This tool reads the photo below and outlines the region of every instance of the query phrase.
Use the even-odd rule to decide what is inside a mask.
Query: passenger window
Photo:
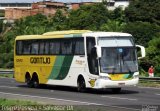
[[[78,38],[74,40],[75,45],[74,46],[74,50],[75,48],[74,53],[76,55],[84,55],[84,39],[82,38]]]
[[[17,41],[16,44],[16,53],[17,55],[21,55],[22,53],[22,49],[23,48],[22,44],[23,46],[22,41]]]
[[[73,54],[72,51],[72,41],[69,39],[65,39],[67,40],[63,40],[61,43],[61,46],[62,54],[66,54],[69,55]]]
[[[30,54],[31,46],[31,42],[29,41],[23,41],[23,45],[24,43],[23,48],[23,54]]]
[[[38,54],[39,46],[38,42],[34,41],[33,42],[31,46],[32,47],[31,50],[31,54],[33,54],[37,55]]]
[[[49,54],[49,42],[46,41],[45,45],[45,49],[44,54]]]
[[[44,54],[44,53],[45,45],[44,47],[45,43],[44,42],[40,42],[40,45],[39,54]]]

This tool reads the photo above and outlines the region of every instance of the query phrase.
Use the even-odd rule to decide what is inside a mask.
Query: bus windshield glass
[[[98,44],[101,48],[102,55],[100,59],[100,71],[103,73],[113,73],[111,74],[118,73],[130,73],[138,71],[138,65],[137,60],[135,47],[133,46],[133,42],[131,38],[119,38],[119,36],[117,40],[117,38],[106,38],[99,39]],[[109,40],[111,42],[108,42]],[[108,39],[108,41],[106,40]]]

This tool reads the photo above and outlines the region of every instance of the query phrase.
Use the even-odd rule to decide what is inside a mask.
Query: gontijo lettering
[[[31,57],[30,59],[30,63],[33,64],[50,64],[50,57]]]

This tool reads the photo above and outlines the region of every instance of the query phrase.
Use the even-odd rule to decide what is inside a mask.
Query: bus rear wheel
[[[33,87],[35,88],[39,88],[40,84],[39,86],[39,80],[37,74],[34,74],[31,81],[32,81]]]
[[[85,81],[83,77],[79,77],[78,81],[77,82],[77,88],[78,92],[84,92],[86,88]]]
[[[33,86],[30,75],[27,74],[25,78],[25,81],[28,87],[31,87],[29,88],[33,87]]]

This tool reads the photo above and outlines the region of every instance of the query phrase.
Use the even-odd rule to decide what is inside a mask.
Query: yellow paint
[[[95,79],[91,79],[89,82],[92,88],[93,87],[95,86],[95,82],[96,80]]]
[[[56,59],[56,56],[39,56],[37,57],[42,57],[47,58],[45,57],[50,57],[50,62],[51,60],[50,64],[31,64],[30,61],[30,57],[36,57],[38,56],[33,56],[34,55],[30,56],[15,56],[15,77],[16,81],[23,82],[25,82],[25,76],[26,72],[30,72],[29,73],[31,76],[32,78],[33,73],[37,73],[39,80],[40,83],[45,84],[48,80],[48,78],[52,70],[52,68]]]
[[[39,55],[38,56],[34,55],[23,55],[19,56],[15,54],[14,55],[14,60],[15,74],[14,74],[16,81],[23,82],[25,82],[25,74],[28,72],[32,78],[33,73],[36,73],[38,75],[39,81],[41,84],[45,84],[48,80],[48,78],[50,75],[54,64],[56,59],[56,56],[42,55],[43,56]],[[42,39],[60,38],[64,38],[66,34],[78,34],[87,32],[91,32],[92,31],[84,30],[71,30],[67,31],[61,31],[49,32],[45,33],[42,35],[27,35],[17,36],[15,40],[21,40]],[[50,58],[50,64],[44,64],[40,62],[41,63],[34,64],[30,62],[30,58],[32,57],[43,58]],[[92,85],[94,84],[91,80]]]
[[[61,35],[64,34],[62,35],[66,34],[64,35],[71,34],[76,34],[88,32],[92,32],[88,30],[69,30],[67,31],[56,31],[44,33],[43,35],[49,36],[54,35]]]
[[[127,80],[124,78],[124,74],[110,74],[111,81],[112,80]]]

